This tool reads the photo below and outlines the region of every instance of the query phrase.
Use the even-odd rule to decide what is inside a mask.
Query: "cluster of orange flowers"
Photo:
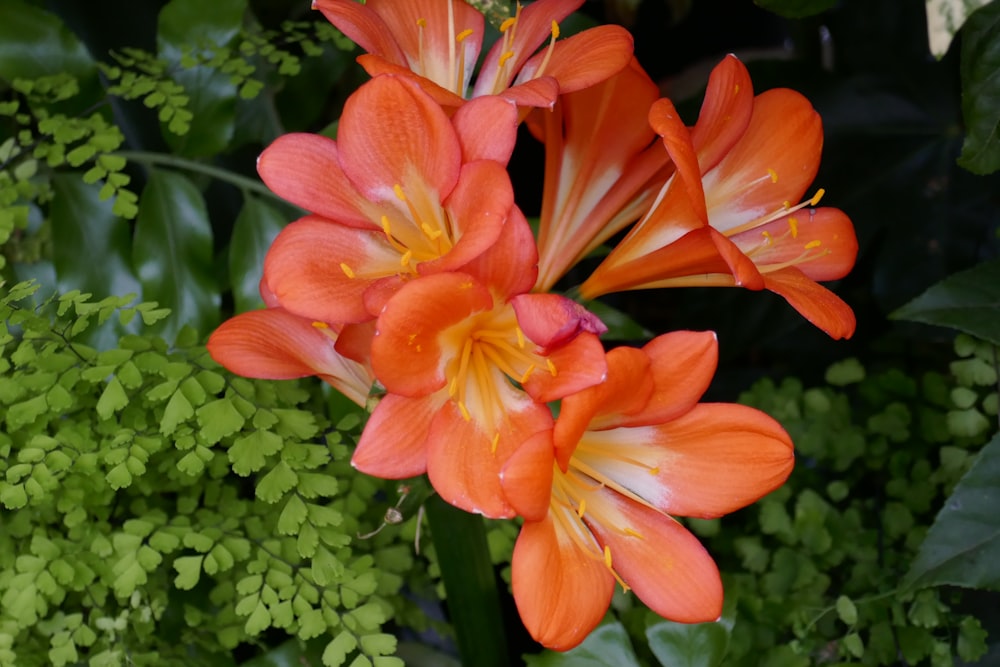
[[[785,88],[754,96],[747,70],[731,56],[713,70],[697,125],[687,128],[632,55],[631,35],[617,26],[601,26],[558,41],[558,23],[580,6],[583,0],[538,0],[500,25],[501,37],[478,64],[484,33],[484,16],[460,0],[315,0],[315,7],[366,51],[358,60],[373,77],[346,101],[336,141],[312,134],[285,134],[259,157],[258,173],[274,192],[311,213],[283,229],[266,255],[261,290],[267,309],[237,315],[214,332],[207,346],[215,359],[236,373],[261,378],[321,377],[362,406],[380,395],[351,461],[361,472],[398,480],[426,473],[441,498],[462,509],[495,518],[524,517],[513,557],[513,594],[525,625],[539,642],[556,650],[576,646],[601,621],[617,583],[632,591],[656,613],[683,622],[711,621],[721,614],[722,590],[718,569],[704,548],[673,516],[712,518],[741,508],[781,485],[793,466],[792,442],[778,423],[760,412],[740,405],[698,403],[717,367],[717,343],[713,333],[680,331],[658,336],[644,347],[603,350],[601,321],[577,302],[549,291],[570,268],[618,232],[629,231],[578,290],[585,299],[624,290],[691,285],[739,286],[776,292],[813,323],[837,339],[854,333],[852,310],[817,282],[845,276],[858,249],[850,220],[840,210],[815,207],[823,191],[800,204],[817,170],[822,140],[821,120],[805,98]],[[544,197],[537,236],[517,205],[507,167],[521,122],[546,146]]]

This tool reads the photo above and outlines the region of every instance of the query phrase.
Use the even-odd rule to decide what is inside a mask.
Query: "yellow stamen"
[[[551,37],[553,40],[558,39],[560,33],[560,29],[557,22],[553,19],[551,22]]]
[[[418,18],[416,22],[419,27],[422,28],[426,28],[427,24],[426,19],[424,18]]]
[[[412,258],[412,250],[407,249],[401,257],[400,262],[400,266],[408,266]]]
[[[344,274],[350,279],[354,279],[355,275],[354,271],[345,263],[340,263],[340,267]]]
[[[661,472],[660,471],[659,467],[655,466],[650,468],[649,468],[647,472],[651,475],[655,476],[659,474]]]
[[[734,94],[735,95],[739,93],[740,89],[740,85],[738,83],[734,85],[733,95]]]
[[[315,321],[311,323],[313,327],[317,328],[318,329],[327,329],[330,327],[327,323],[319,321]]]
[[[794,217],[789,217],[788,222],[792,238],[797,238],[798,234],[798,220]]]
[[[497,449],[500,437],[500,433],[496,432],[492,440],[491,445],[491,454],[495,454]]]
[[[612,569],[612,557],[609,545],[605,545],[603,553],[605,566],[609,569]]]
[[[810,206],[816,206],[825,194],[825,189],[820,188],[809,202]]]
[[[523,333],[519,326],[515,326],[515,330],[517,337],[518,343],[518,347],[522,349],[525,347],[525,338]]]
[[[470,28],[463,31],[458,34],[455,39],[457,43],[461,43],[465,39],[473,34],[474,30]]]
[[[642,534],[632,529],[632,528],[627,527],[622,531],[627,535],[641,539],[647,539]]]
[[[786,211],[792,207],[791,201],[786,200],[784,201],[783,202],[783,206]]]
[[[761,232],[761,233],[764,238],[766,243],[769,244],[773,243],[773,239],[771,233],[766,230],[765,230]]]
[[[550,358],[546,358],[547,367],[552,377],[557,377],[557,370],[555,365]]]
[[[768,168],[768,173],[773,184],[778,182],[778,175],[777,173],[774,169]]]
[[[822,241],[818,240],[814,240],[804,245],[805,249],[812,249],[820,246]]]
[[[511,59],[514,55],[514,51],[505,51],[501,56],[498,63],[498,67],[501,68],[505,65],[507,61]]]
[[[582,519],[586,511],[586,498],[581,498],[576,512],[578,517]]]
[[[506,31],[512,27],[517,21],[517,17],[515,15],[514,17],[510,17],[503,21],[499,27],[499,31],[502,33],[506,33]]]
[[[435,230],[431,229],[427,223],[421,223],[420,228],[429,239],[433,241],[438,239],[443,233],[441,230]]]
[[[519,383],[523,385],[528,379],[533,371],[535,370],[536,366],[533,364],[528,367],[524,373],[519,379]]]
[[[393,189],[395,196],[400,200],[406,202],[407,198],[400,185],[398,184],[394,184]]]
[[[465,402],[458,402],[458,406],[463,417],[466,422],[471,421],[471,416],[464,403]]]

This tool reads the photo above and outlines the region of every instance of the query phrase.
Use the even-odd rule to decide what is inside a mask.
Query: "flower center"
[[[410,63],[415,72],[460,96],[464,97],[466,85],[466,49],[462,43],[475,32],[471,27],[456,32],[453,2],[448,2],[448,35],[452,36],[448,42],[448,56],[446,65],[442,67],[442,63],[435,61],[433,51],[427,43],[427,20],[419,17],[416,22],[418,27],[418,54],[417,63]]]
[[[522,7],[519,1],[516,6],[515,15],[503,21],[499,27],[502,38],[501,53],[493,80],[492,94],[499,94],[509,86],[516,73],[513,68],[516,54],[515,42],[518,23]],[[533,74],[531,78],[538,78],[542,76],[550,60],[555,42],[559,38],[560,30],[558,24],[554,19],[551,23],[551,34],[548,46],[542,62]]]

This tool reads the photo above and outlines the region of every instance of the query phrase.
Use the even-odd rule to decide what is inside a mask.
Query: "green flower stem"
[[[480,515],[467,513],[448,504],[435,494],[427,502],[425,507],[446,591],[449,615],[456,632],[457,641],[463,664],[470,667],[508,667],[511,663],[508,658],[500,600],[490,559],[483,519]]]
[[[274,200],[286,205],[291,205],[273,193],[261,182],[238,174],[234,172],[170,154],[140,151],[116,151],[114,154],[136,163],[147,165],[164,166],[203,174],[221,181],[229,183],[242,190],[254,193]]]

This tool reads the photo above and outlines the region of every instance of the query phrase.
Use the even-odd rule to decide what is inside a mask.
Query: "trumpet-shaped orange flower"
[[[662,140],[677,170],[657,196],[650,209],[580,288],[585,299],[621,290],[679,286],[740,286],[777,292],[809,320],[835,338],[852,336],[856,321],[850,307],[816,281],[836,280],[847,274],[854,264],[858,245],[851,222],[840,209],[814,208],[823,192],[798,205],[816,174],[822,145],[822,121],[804,96],[787,89],[775,89],[751,98],[749,77],[736,59],[730,56],[720,66],[729,69],[728,85],[709,88],[698,124],[691,132],[683,125],[669,100],[660,99],[650,108],[649,121]]]
[[[327,382],[357,404],[365,406],[374,378],[369,364],[350,359],[337,349],[342,327],[297,316],[280,307],[276,307],[239,314],[220,325],[208,339],[207,348],[213,359],[229,370],[243,376],[264,379],[292,379],[315,375]]]
[[[533,110],[526,119],[527,126],[545,146],[546,159],[543,198],[538,235],[539,265],[538,291],[548,291],[575,264],[609,238],[639,218],[672,171],[668,155],[647,121],[649,108],[659,96],[658,88],[633,57],[629,66],[609,79],[583,90],[561,95],[552,110]]]
[[[581,642],[600,621],[608,607],[616,582],[631,590],[657,614],[681,622],[713,621],[722,613],[722,585],[716,565],[701,544],[673,516],[715,518],[745,506],[783,484],[793,466],[792,442],[778,423],[755,409],[733,404],[698,404],[715,368],[718,353],[712,333],[676,332],[658,337],[642,349],[619,348],[607,353],[607,381],[565,398],[550,441],[538,436],[510,459],[502,474],[508,501],[526,518],[513,553],[513,592],[523,622],[536,640],[553,649],[566,650]]]
[[[558,42],[558,23],[580,6],[583,0],[540,0],[522,9],[500,26],[501,37],[486,55],[474,84],[470,81],[483,44],[484,20],[481,13],[461,0],[369,0],[364,5],[351,0],[314,0],[314,5],[328,20],[369,53],[357,59],[372,76],[387,73],[413,76],[442,106],[457,107],[467,98],[499,94],[525,107],[551,106],[559,92],[583,89],[614,74],[627,64],[632,52],[632,39],[628,31],[616,26],[599,26]],[[548,38],[549,45],[535,54]]]
[[[340,122],[338,142],[310,133],[280,136],[258,159],[259,174],[275,193],[315,214],[289,224],[276,238],[265,260],[264,286],[283,307],[302,316],[328,322],[359,322],[376,317],[387,297],[413,276],[461,268],[495,243],[513,206],[513,192],[505,167],[516,136],[516,107],[498,97],[472,101],[451,118],[413,82],[396,76],[380,76],[363,85],[348,99]]]
[[[534,282],[534,252],[530,229],[523,218],[510,221],[496,247],[462,272],[437,273],[411,281],[388,300],[378,320],[370,354],[375,374],[388,393],[375,408],[351,461],[362,472],[385,478],[407,478],[427,472],[434,487],[445,500],[459,507],[495,518],[514,515],[500,488],[500,471],[508,459],[532,436],[552,430],[552,416],[546,403],[602,381],[605,372],[604,351],[596,335],[604,331],[602,323],[573,302],[557,295],[527,294]]]

